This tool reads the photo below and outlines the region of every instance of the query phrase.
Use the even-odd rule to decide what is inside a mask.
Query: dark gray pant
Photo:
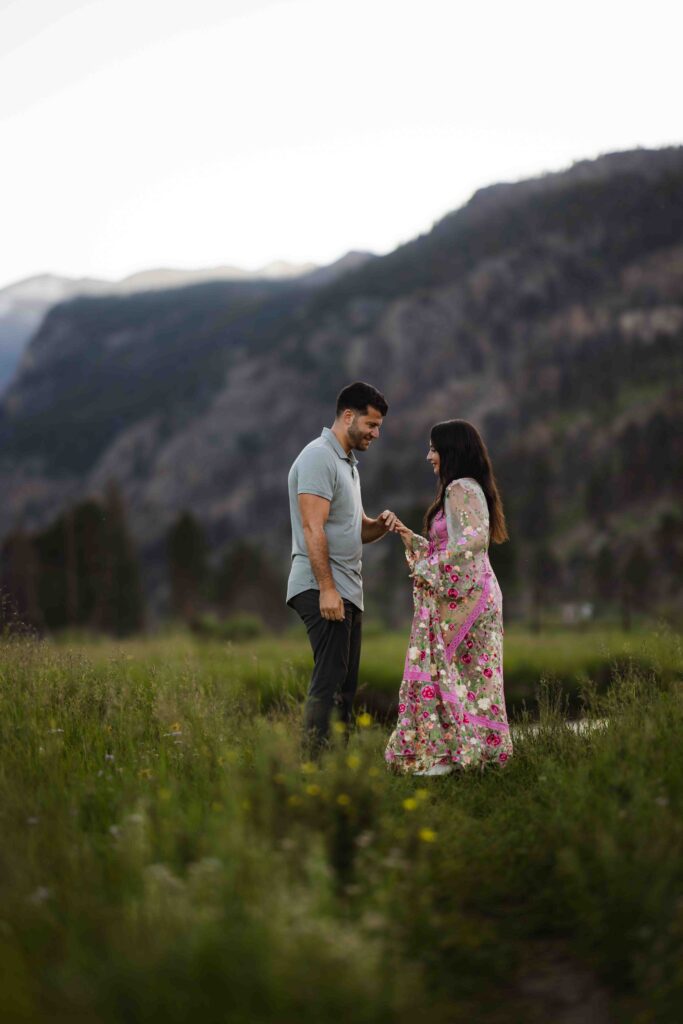
[[[361,647],[362,611],[344,598],[345,617],[344,621],[332,621],[321,618],[319,607],[319,590],[309,589],[293,597],[288,603],[299,615],[305,624],[313,653],[314,665],[304,712],[304,728],[306,744],[311,753],[318,752],[328,739],[331,712],[336,707],[341,722],[350,723],[353,703],[357,686]]]

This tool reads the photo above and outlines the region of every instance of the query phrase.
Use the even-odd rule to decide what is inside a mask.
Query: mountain
[[[117,478],[126,497],[134,533],[146,561],[148,586],[163,600],[165,531],[184,507],[198,515],[216,554],[243,537],[255,538],[283,570],[288,562],[289,530],[285,477],[296,452],[332,420],[334,397],[343,384],[361,377],[382,389],[390,405],[380,440],[362,460],[364,505],[369,514],[393,506],[416,527],[434,484],[423,462],[431,424],[443,418],[465,417],[481,428],[492,456],[509,520],[511,542],[492,552],[510,584],[504,590],[510,611],[537,604],[540,585],[552,599],[579,602],[636,579],[633,600],[644,607],[681,610],[678,577],[683,564],[680,510],[683,401],[680,372],[683,335],[683,147],[609,154],[536,179],[484,188],[426,233],[382,258],[364,258],[328,281],[306,274],[294,279],[207,282],[159,292],[77,298],[52,308],[29,345],[19,373],[0,406],[0,534],[22,521],[29,527],[46,523],[70,500],[103,491],[108,479]],[[384,582],[386,598],[405,588],[400,561],[389,540],[368,550],[368,583]],[[652,571],[639,575],[630,567],[644,564]]]
[[[61,302],[78,295],[113,294],[129,294],[140,291],[168,289],[211,280],[245,280],[294,278],[299,276],[321,274],[323,281],[331,279],[351,266],[357,266],[361,256],[370,254],[350,253],[328,267],[319,267],[314,263],[297,264],[284,261],[274,261],[254,271],[228,266],[190,270],[184,269],[160,268],[142,271],[128,276],[119,281],[85,278],[71,278],[50,274],[37,275],[14,283],[0,290],[0,395],[15,373],[28,340],[38,327],[48,309]]]
[[[12,378],[26,344],[39,325],[48,308],[77,294],[93,294],[108,288],[108,282],[85,278],[73,279],[47,274],[21,280],[0,290],[0,394]]]

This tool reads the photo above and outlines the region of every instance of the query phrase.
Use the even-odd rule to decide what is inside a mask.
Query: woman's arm
[[[454,480],[447,486],[444,507],[448,531],[448,540],[445,548],[430,556],[425,553],[414,561],[411,572],[415,579],[434,590],[442,590],[444,597],[448,597],[448,591],[453,589],[448,567],[452,567],[462,559],[470,560],[476,552],[486,549],[488,542],[488,511],[485,499],[479,489],[471,489],[460,480]]]
[[[394,532],[398,533],[404,545],[406,557],[411,567],[417,557],[418,557],[428,549],[428,541],[420,535],[416,534],[403,524],[400,520],[396,519],[393,528]]]

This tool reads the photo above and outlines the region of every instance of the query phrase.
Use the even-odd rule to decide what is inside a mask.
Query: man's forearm
[[[363,543],[370,543],[386,535],[387,530],[381,519],[371,519],[367,518],[363,520],[361,532],[361,538]]]
[[[336,588],[329,561],[329,553],[327,537],[323,528],[304,527],[304,534],[308,555],[312,570],[321,590]]]

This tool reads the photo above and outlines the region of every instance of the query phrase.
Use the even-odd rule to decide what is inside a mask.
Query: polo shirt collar
[[[358,460],[353,449],[347,454],[334,433],[330,428],[325,427],[322,431],[321,436],[326,439],[339,457],[347,461],[352,465],[356,465]]]

